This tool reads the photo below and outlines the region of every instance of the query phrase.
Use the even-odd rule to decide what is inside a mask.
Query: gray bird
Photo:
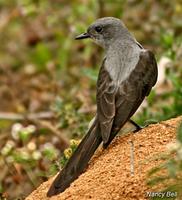
[[[127,122],[135,125],[138,130],[139,126],[132,121],[130,119],[136,111],[146,96],[148,96],[152,88],[155,84],[157,80],[157,73],[158,75],[157,64],[154,55],[152,52],[143,48],[130,33],[123,23],[119,19],[111,17],[106,17],[97,20],[88,27],[87,32],[76,37],[76,39],[80,39],[91,38],[99,45],[105,49],[105,57],[102,63],[99,74],[97,84],[97,95],[96,93],[97,111],[94,121],[83,139],[65,166],[53,182],[47,194],[49,196],[58,194],[64,191],[83,171],[86,167],[89,161],[101,142],[103,142],[103,147],[106,148],[120,130]]]

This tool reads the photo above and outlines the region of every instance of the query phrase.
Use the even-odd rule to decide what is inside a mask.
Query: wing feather
[[[100,70],[99,77],[97,84],[97,114],[100,126],[103,143],[108,144],[121,128],[130,118],[136,111],[146,96],[148,96],[152,88],[155,84],[157,80],[157,66],[155,58],[152,52],[145,50],[141,50],[139,60],[136,66],[130,74],[127,79],[122,82],[119,86],[114,83],[105,67],[105,59],[103,62],[102,66]]]
[[[109,74],[105,68],[105,61],[106,59],[104,60],[99,73],[99,78],[97,84],[97,114],[101,131],[102,140],[105,142],[108,141],[112,127],[113,120],[115,115],[115,102],[116,88]]]

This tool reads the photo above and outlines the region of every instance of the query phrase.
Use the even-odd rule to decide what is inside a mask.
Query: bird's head
[[[84,39],[89,38],[93,39],[96,43],[104,48],[105,48],[111,44],[117,39],[119,38],[126,37],[126,35],[130,35],[127,29],[120,19],[119,21],[119,19],[112,17],[105,17],[97,20],[88,27],[87,32],[77,36],[75,39],[79,40],[80,39]]]

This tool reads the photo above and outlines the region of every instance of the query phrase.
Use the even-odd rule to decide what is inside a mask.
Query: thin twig
[[[134,176],[134,146],[133,141],[129,141],[130,145],[130,171],[132,176]]]
[[[36,181],[34,179],[34,174],[32,170],[33,169],[31,169],[27,167],[23,166],[24,169],[26,173],[28,178],[30,181],[30,182],[34,188],[34,190],[37,186]]]
[[[5,165],[8,169],[8,172],[12,175],[10,176],[14,176],[15,173],[14,172],[11,167],[9,163],[7,162],[5,157],[1,155],[2,158]],[[13,165],[13,167],[14,167],[14,166]],[[2,180],[3,180],[3,179],[2,178]]]
[[[4,112],[0,112],[0,119],[5,120],[10,120],[14,121],[18,120],[21,121],[26,119],[28,120],[43,119],[49,119],[54,117],[54,113],[49,111],[47,112],[31,113],[26,114],[10,113]]]

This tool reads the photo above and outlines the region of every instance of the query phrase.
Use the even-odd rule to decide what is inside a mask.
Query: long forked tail
[[[87,165],[92,156],[102,141],[100,130],[99,125],[98,127],[96,120],[90,128],[88,132],[79,145],[71,157],[66,165],[53,182],[47,194],[48,197],[58,194],[62,192],[68,187],[69,187],[72,182],[81,174]]]

